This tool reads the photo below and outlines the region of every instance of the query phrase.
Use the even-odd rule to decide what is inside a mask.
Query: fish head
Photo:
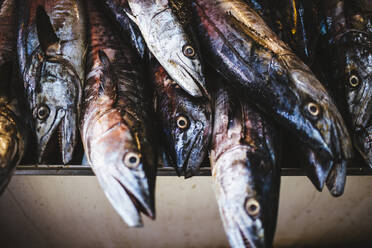
[[[271,247],[275,230],[278,199],[278,193],[279,185],[275,184],[275,179],[271,178],[272,172],[263,172],[258,169],[266,166],[264,161],[256,158],[250,160],[251,153],[248,147],[241,146],[237,146],[223,153],[212,166],[213,170],[212,174],[213,182],[221,217],[231,246],[234,247]],[[271,158],[267,162],[271,163]],[[272,168],[272,165],[268,167]]]
[[[38,6],[36,13],[36,28],[39,44],[32,57],[32,64],[28,70],[33,70],[30,74],[34,76],[34,91],[32,97],[31,104],[38,145],[38,159],[41,163],[53,135],[57,134],[59,138],[59,144],[62,155],[62,159],[64,164],[68,163],[72,158],[74,147],[76,143],[78,114],[80,112],[81,86],[81,80],[72,63],[64,58],[61,54],[61,42],[54,31],[53,26],[49,17],[42,6]]]
[[[296,125],[295,129],[300,129],[304,135],[300,139],[311,147],[310,148],[325,160],[334,160],[338,161],[344,159],[350,159],[352,156],[352,149],[351,140],[342,117],[334,103],[323,86],[309,69],[296,56],[289,56],[286,73],[281,73],[281,77],[288,75],[290,88],[293,102],[287,102],[283,104],[286,110],[283,114],[288,118],[294,118]]]
[[[112,205],[126,223],[130,226],[137,227],[142,226],[142,221],[140,215],[141,212],[153,219],[155,218],[154,195],[154,185],[151,185],[150,178],[156,175],[149,175],[149,171],[148,167],[155,167],[154,163],[143,150],[139,143],[139,138],[136,133],[131,131],[118,112],[114,111],[109,111],[102,115],[91,124],[86,145],[86,149],[88,160],[92,167],[105,193]]]
[[[133,115],[128,108],[114,107],[117,81],[116,71],[112,69],[112,63],[109,57],[104,50],[98,50],[97,59],[94,60],[94,66],[99,66],[89,73],[87,85],[91,85],[90,80],[94,80],[94,84],[100,85],[95,101],[92,104],[94,109],[88,108],[85,112],[83,123],[81,130],[84,146],[88,161],[95,173],[105,193],[111,204],[127,224],[132,227],[138,227],[142,226],[141,212],[145,214],[151,218],[155,218],[154,192],[156,171],[155,173],[156,163],[154,153],[150,144],[147,140],[148,136],[141,133],[143,128],[139,127],[137,120],[133,120]]]
[[[166,96],[168,99],[163,98],[162,103],[158,104],[158,112],[162,113],[162,121],[166,142],[168,145],[167,153],[171,163],[173,164],[180,175],[184,172],[186,178],[190,177],[197,174],[198,170],[206,155],[208,146],[210,142],[212,129],[212,112],[210,102],[205,98],[193,98],[177,85],[168,75],[163,68],[156,73],[157,80],[161,82],[168,94]]]
[[[62,154],[63,163],[68,163],[72,158],[74,147],[76,143],[77,133],[77,128],[80,93],[80,80],[74,72],[71,67],[66,66],[57,59],[51,58],[42,62],[40,77],[36,85],[34,106],[32,110],[38,145],[38,156],[39,162],[42,162],[50,140],[54,134],[58,134],[59,144]]]
[[[368,41],[368,37],[363,33],[351,32],[343,37],[352,42],[344,42],[344,51],[345,71],[344,76],[346,99],[351,121],[351,125],[354,130],[354,143],[364,159],[372,166],[372,114],[372,42]]]
[[[152,27],[149,33],[151,33],[151,39],[147,40],[148,45],[153,54],[177,84],[192,96],[196,97],[209,96],[206,89],[204,72],[203,71],[201,57],[199,48],[194,39],[187,35],[187,33],[181,24],[170,20],[170,15],[174,15],[169,11],[162,11],[155,16],[152,20]],[[159,30],[156,23],[167,23]]]

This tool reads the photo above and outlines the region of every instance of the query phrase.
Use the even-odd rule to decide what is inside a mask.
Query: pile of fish
[[[0,191],[4,190],[16,166],[21,160],[36,163],[70,163],[79,156],[79,146],[83,145],[86,158],[111,204],[129,226],[142,226],[141,213],[155,219],[155,181],[158,162],[174,167],[178,175],[187,178],[197,175],[200,167],[209,155],[215,193],[224,227],[232,247],[271,247],[275,231],[279,197],[281,165],[289,161],[302,166],[305,173],[320,192],[326,184],[332,196],[340,196],[344,191],[347,167],[359,156],[372,168],[372,2],[368,0],[183,0],[19,0],[0,0]]]

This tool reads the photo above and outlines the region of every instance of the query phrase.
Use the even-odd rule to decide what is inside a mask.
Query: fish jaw
[[[60,149],[61,149],[63,163],[66,164],[72,160],[74,149],[76,144],[77,130],[76,125],[77,127],[76,119],[77,121],[77,116],[75,112],[72,110],[67,110],[69,111],[65,111],[65,115],[63,119],[61,120],[61,124],[59,125],[59,129],[61,136],[61,145]]]
[[[116,211],[129,227],[142,227],[143,225],[142,219],[138,210],[130,197],[120,181],[106,173],[100,172],[95,173],[100,184],[103,189],[106,196],[112,204],[111,204]]]
[[[50,140],[50,139],[57,130],[62,121],[66,114],[66,111],[63,109],[52,109],[51,112],[51,119],[49,116],[45,123],[45,126],[49,126],[49,129],[43,128],[44,124],[41,126],[39,121],[37,121],[35,125],[36,127],[36,135],[38,146],[38,155],[37,153],[39,163],[42,163],[45,152],[47,150],[47,146]]]
[[[345,160],[339,162],[334,164],[333,167],[330,172],[326,182],[327,187],[330,192],[332,196],[337,197],[341,196],[344,192],[344,190],[346,182],[346,169],[350,162],[351,161]]]
[[[324,158],[329,157],[336,161],[350,159],[353,155],[352,145],[350,137],[340,113],[328,95],[326,91],[312,73],[306,70],[298,69],[290,69],[290,76],[291,79],[299,90],[303,92],[307,95],[304,104],[301,114],[306,121],[305,132],[311,142],[309,143],[314,151],[321,151],[320,155]],[[310,103],[314,103],[318,107],[319,113],[317,116],[313,116],[307,108]]]
[[[205,85],[205,79],[202,73],[202,67],[199,61],[188,61],[187,59],[183,59],[184,55],[177,52],[175,58],[167,67],[167,71],[176,83],[189,94],[194,97],[206,97],[210,99],[208,92]]]
[[[194,97],[201,97],[206,94],[205,79],[197,47],[193,46],[195,55],[187,58],[183,51],[186,47],[191,45],[189,41],[193,40],[188,37],[186,32],[169,6],[168,1],[158,2],[160,1],[152,1],[142,2],[130,0],[128,3],[134,15],[127,14],[138,26],[151,52],[165,69],[173,80],[190,95]]]
[[[307,158],[306,162],[304,165],[304,170],[307,176],[319,192],[321,192],[331,170],[333,165],[333,161],[328,159],[323,159],[316,153],[310,149],[306,149],[303,151],[305,154],[305,158]]]
[[[129,168],[124,161],[127,154],[131,152],[139,154],[138,150],[133,145],[135,142],[128,128],[123,123],[119,123],[108,128],[100,125],[105,125],[118,118],[114,113],[109,114],[100,118],[88,132],[89,140],[86,135],[84,145],[89,163],[97,176],[105,194],[115,209],[126,223],[130,226],[137,227],[142,226],[142,221],[140,215],[140,211],[152,219],[155,219],[155,209],[153,188],[149,187],[149,183],[148,176],[145,171],[145,167],[149,165],[142,156],[141,161],[136,168]],[[102,133],[103,129],[108,131]]]
[[[194,120],[188,130],[183,132],[179,130],[174,129],[173,137],[175,146],[173,148],[175,153],[170,156],[175,157],[176,167],[179,172],[184,172],[185,178],[189,178],[197,174],[199,170],[201,164],[204,160],[206,155],[208,146],[210,142],[211,136],[212,131],[209,125],[204,125],[200,118],[199,120]],[[211,119],[205,123],[210,123]],[[189,140],[186,144],[185,140]]]
[[[236,147],[225,152],[215,161],[215,156],[211,156],[213,186],[216,196],[222,221],[230,243],[231,247],[265,247],[265,235],[264,224],[261,214],[256,217],[251,217],[247,212],[245,208],[246,202],[250,199],[256,198],[255,191],[250,184],[252,176],[247,168],[251,166],[246,154],[248,153],[247,148],[241,147]]]

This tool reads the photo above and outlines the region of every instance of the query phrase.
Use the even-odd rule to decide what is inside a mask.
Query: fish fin
[[[9,62],[6,62],[1,65],[0,66],[0,87],[1,89],[8,88],[12,80],[13,70],[13,64],[11,61],[7,61]]]
[[[99,89],[99,94],[108,94],[108,92],[113,93],[115,92],[115,85],[113,84],[113,80],[109,77],[111,77],[111,73],[109,73],[111,63],[109,58],[106,53],[102,50],[99,50],[98,52],[98,56],[101,63],[103,67],[103,73],[101,77],[101,81]]]
[[[36,17],[36,26],[38,38],[41,47],[45,54],[47,54],[51,52],[51,51],[55,51],[55,49],[57,46],[58,48],[59,40],[53,28],[50,18],[42,6],[38,6],[37,8]]]

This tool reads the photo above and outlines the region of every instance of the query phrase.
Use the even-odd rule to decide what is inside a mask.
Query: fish
[[[0,145],[0,195],[3,193],[9,183],[17,165],[19,164],[24,155],[28,140],[28,131],[26,120],[26,114],[22,107],[23,92],[21,82],[17,76],[16,53],[16,34],[14,31],[17,26],[17,5],[15,0],[5,0],[0,2],[0,32],[7,35],[0,35]]]
[[[45,158],[48,154],[48,149],[52,149],[53,143],[58,138],[62,162],[66,164],[71,161],[77,143],[78,135],[77,127],[81,108],[83,82],[84,78],[85,58],[87,47],[85,27],[86,23],[85,9],[81,0],[74,1],[70,0],[59,0],[55,1],[47,0],[38,0],[34,1],[20,0],[17,44],[18,50],[19,69],[22,77],[29,107],[32,113],[33,126],[37,142],[37,157],[38,163],[45,162]]]
[[[231,87],[235,88],[267,115],[271,116],[280,125],[286,129],[302,144],[309,147],[322,158],[336,162],[349,160],[353,154],[350,136],[340,113],[326,90],[312,72],[272,30],[265,23],[260,16],[249,7],[244,1],[238,0],[229,1],[223,0],[214,1],[208,0],[195,0],[193,3],[196,22],[197,22],[202,46],[203,56],[209,58],[207,62],[224,76]]]
[[[188,18],[182,19],[178,17],[187,15],[180,13],[185,9],[177,9],[174,7],[177,0],[166,0],[162,1],[150,0],[143,1],[133,0],[128,0],[128,7],[126,10],[127,15],[137,24],[150,51],[176,83],[193,97],[205,97],[210,98],[205,83],[205,77],[203,71],[203,64],[197,41],[189,31],[191,25],[187,25]]]
[[[218,205],[221,218],[231,247],[272,247],[276,227],[280,185],[280,172],[281,138],[276,127],[260,113],[260,111],[245,99],[234,94],[225,87],[219,87],[216,93],[215,102],[215,113],[214,126],[210,156],[213,186]]]
[[[314,70],[317,77],[320,76],[315,72],[318,72],[317,63],[314,63],[314,53],[316,49],[319,33],[317,29],[318,17],[317,13],[318,7],[316,1],[288,0],[277,1],[265,0],[246,0],[247,4],[263,18],[265,22],[295,53],[299,58]],[[308,146],[305,146],[291,137],[288,141],[291,148],[290,152],[292,155],[294,149],[297,155],[294,162],[300,164],[306,175],[310,180],[318,191],[322,191],[330,173],[334,165],[334,162],[319,154]],[[337,175],[341,178],[347,174]],[[335,196],[340,196],[337,192]],[[336,190],[340,192],[344,190]]]
[[[146,95],[145,88],[144,72],[138,55],[127,42],[120,37],[117,31],[107,20],[92,1],[86,1],[89,17],[88,16],[90,36],[87,60],[86,77],[82,115],[80,130],[84,148],[88,162],[92,168],[108,200],[127,225],[131,227],[142,227],[142,223],[141,212],[154,220],[155,217],[154,195],[157,163],[156,146],[149,128],[152,122],[150,111],[151,107],[149,102],[151,98]]]
[[[346,24],[346,31],[338,39],[343,51],[344,70],[339,72],[343,73],[342,78],[345,86],[346,98],[346,103],[350,116],[353,133],[353,137],[354,145],[368,165],[372,168],[372,7],[370,2],[361,0],[357,1],[344,0],[344,7]]]
[[[130,38],[129,41],[131,44],[137,51],[139,55],[142,59],[146,59],[146,54],[148,49],[143,37],[142,36],[140,31],[135,23],[129,18],[124,9],[128,8],[128,4],[127,0],[101,0],[102,5],[106,12],[108,16],[112,18],[117,25],[116,26],[120,29],[123,34],[123,39],[129,35]]]
[[[158,62],[154,61],[152,67],[154,77],[155,99],[155,111],[161,124],[162,134],[165,140],[166,154],[167,161],[176,168],[178,175],[184,174],[186,179],[197,174],[200,166],[207,154],[212,134],[212,111],[210,101],[204,98],[194,98],[181,89]]]

